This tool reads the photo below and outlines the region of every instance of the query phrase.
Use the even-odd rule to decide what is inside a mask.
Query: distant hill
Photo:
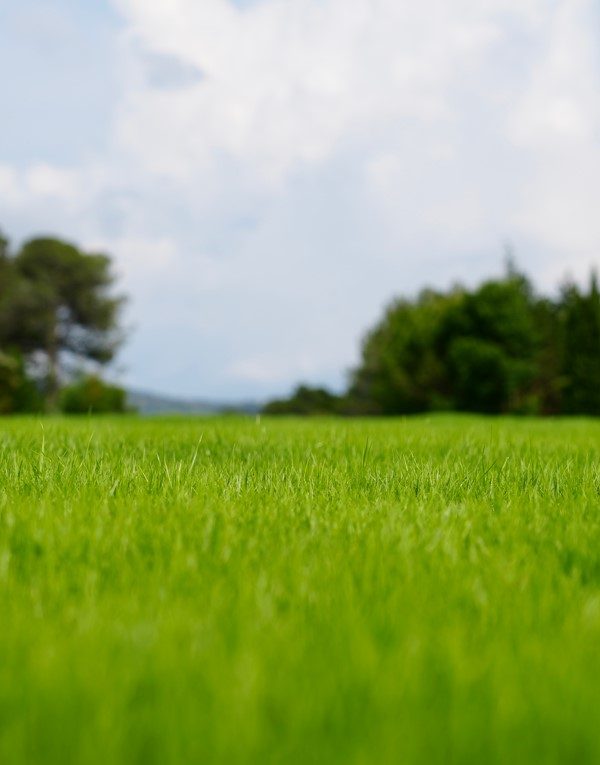
[[[246,414],[255,414],[261,410],[261,405],[256,402],[219,402],[202,399],[184,399],[156,394],[138,390],[127,390],[127,405],[141,414],[149,415],[160,414],[216,414],[228,412],[234,412]]]

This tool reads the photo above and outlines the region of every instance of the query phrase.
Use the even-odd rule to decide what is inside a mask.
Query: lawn
[[[478,763],[600,763],[600,420],[551,421],[442,416],[402,420],[106,419],[13,419],[0,422],[0,764],[240,763]]]

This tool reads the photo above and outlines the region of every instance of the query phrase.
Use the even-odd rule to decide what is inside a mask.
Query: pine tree
[[[574,286],[568,287],[564,294],[565,325],[564,336],[563,369],[566,382],[564,402],[564,411],[574,414],[600,414],[600,294],[597,275],[594,271],[591,277],[589,294],[583,294]]]

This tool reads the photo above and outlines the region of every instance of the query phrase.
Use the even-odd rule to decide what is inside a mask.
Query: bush
[[[497,413],[503,410],[509,397],[509,371],[506,357],[500,348],[491,343],[472,338],[458,338],[452,342],[449,351],[449,361],[456,401],[456,405],[459,410],[474,411],[485,413]]]
[[[122,413],[126,411],[126,392],[122,388],[105,383],[98,376],[90,375],[82,378],[72,385],[63,388],[60,397],[60,410],[67,414],[110,413]]]
[[[22,357],[18,354],[8,353],[0,351],[0,414],[6,414],[32,412],[38,412],[42,410],[43,406],[41,395],[34,382],[29,379],[26,374]]]
[[[339,413],[340,407],[340,398],[323,388],[314,388],[304,385],[299,385],[290,398],[271,401],[264,406],[262,413],[276,415],[330,415]]]

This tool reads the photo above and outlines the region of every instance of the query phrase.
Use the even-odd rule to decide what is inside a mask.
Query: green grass
[[[600,763],[600,421],[541,421],[438,417],[395,421],[203,420],[4,420],[0,426],[0,764],[237,763]]]

